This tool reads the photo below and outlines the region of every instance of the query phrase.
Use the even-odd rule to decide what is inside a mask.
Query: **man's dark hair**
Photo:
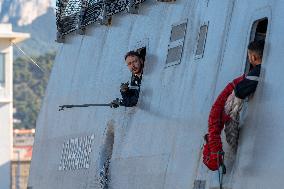
[[[261,59],[263,55],[263,51],[265,42],[264,40],[260,40],[258,41],[254,41],[249,43],[248,48],[248,50],[252,51],[256,53],[260,56]]]
[[[130,51],[126,53],[124,57],[126,61],[127,57],[132,56],[137,56],[139,58],[143,59],[139,53],[135,51]]]

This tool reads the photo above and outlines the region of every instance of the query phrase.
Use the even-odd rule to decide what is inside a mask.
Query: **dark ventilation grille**
[[[138,6],[146,0],[57,0],[56,3],[57,8],[56,9],[56,16],[57,32],[58,30],[57,37],[57,41],[60,42],[64,39],[64,36],[76,30],[84,30],[85,27],[95,22],[99,22],[103,24],[109,23],[111,16],[123,11],[127,11],[131,13],[137,13]]]
[[[182,56],[183,46],[178,46],[176,47],[175,47],[168,49],[167,61],[166,64],[168,64],[174,62],[180,62],[180,60]]]
[[[206,183],[206,181],[204,180],[196,180],[194,181],[194,185],[193,189],[205,189]]]
[[[202,25],[200,28],[200,30],[198,40],[196,52],[196,58],[202,58],[204,53],[206,41],[208,29],[208,25]]]
[[[186,33],[187,25],[187,20],[182,22],[181,22],[172,26],[171,34],[170,38],[170,42],[168,46],[168,52],[166,62],[166,67],[167,67],[175,65],[180,64],[182,56],[184,44],[185,37]]]
[[[171,33],[171,37],[170,42],[171,42],[182,39],[185,37],[186,28],[187,24],[185,23],[175,26],[173,26]]]

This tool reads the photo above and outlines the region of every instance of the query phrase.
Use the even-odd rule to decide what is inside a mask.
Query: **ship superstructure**
[[[224,140],[225,160],[227,172],[223,180],[223,189],[269,189],[282,187],[284,150],[282,150],[283,142],[282,113],[284,109],[283,92],[281,86],[283,65],[282,60],[284,39],[282,35],[284,20],[283,14],[284,2],[277,0],[259,0],[255,1],[235,0],[193,0],[161,1],[149,0],[81,1],[59,0],[57,11],[58,42],[62,43],[59,49],[52,72],[41,112],[38,119],[29,183],[29,189],[47,189],[51,188],[70,189],[112,188],[117,189],[209,189],[220,188],[218,173],[209,171],[202,163],[203,136],[207,130],[207,122],[209,111],[216,97],[226,84],[236,77],[243,74],[248,69],[247,46],[250,41],[264,38],[265,44],[261,76],[256,93],[248,99],[242,113],[241,130],[237,153],[232,152]],[[58,112],[58,106],[66,104],[108,103],[120,96],[119,87],[121,83],[127,81],[131,76],[124,62],[125,52],[146,48],[146,58],[139,101],[137,107],[111,109],[107,107],[74,108]]]

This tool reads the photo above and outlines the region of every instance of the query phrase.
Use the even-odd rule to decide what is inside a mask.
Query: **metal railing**
[[[118,13],[123,11],[127,11],[130,13],[138,13],[134,10],[137,10],[139,5],[147,0],[56,0],[56,14],[57,36],[57,42],[63,42],[64,36],[74,31],[78,31],[80,35],[83,34],[85,30],[85,27],[93,23],[98,22],[101,24],[110,24],[111,16]]]

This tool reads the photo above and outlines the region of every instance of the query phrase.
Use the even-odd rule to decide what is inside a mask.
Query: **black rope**
[[[226,166],[224,165],[224,154],[226,154],[222,151],[219,151],[217,154],[217,158],[218,170],[219,186],[220,189],[223,189],[223,177],[226,173]],[[219,155],[221,155],[223,160],[222,162],[220,162],[219,157]],[[220,172],[220,166],[222,170]]]

